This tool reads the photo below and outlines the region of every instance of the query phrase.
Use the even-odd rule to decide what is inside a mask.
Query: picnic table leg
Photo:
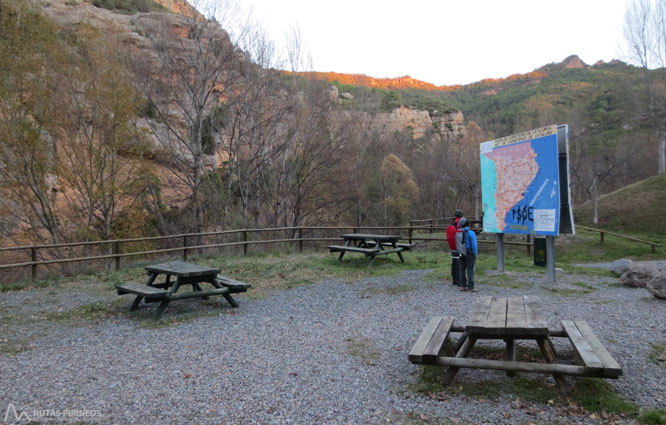
[[[139,295],[137,295],[134,300],[129,309],[129,311],[136,311],[140,303],[144,298],[143,296]],[[156,273],[150,272],[148,275],[148,279],[146,284],[151,287],[156,278],[158,274]]]
[[[550,364],[555,363],[556,358],[553,352],[550,348],[550,345],[546,342],[546,338],[538,338],[537,342],[542,353],[546,361]],[[557,374],[553,374],[557,387],[560,392],[565,394],[568,393],[568,387],[564,378],[564,376]]]
[[[552,353],[553,353],[554,357],[557,357],[557,353],[554,346],[552,341],[550,337],[548,335],[546,338],[546,342]]]
[[[371,267],[373,264],[374,260],[376,256],[375,255],[371,255],[370,262],[369,260],[368,267]]]
[[[510,339],[505,339],[506,345],[506,350],[505,359],[509,361],[516,361],[516,356],[515,341],[516,340],[508,338]],[[516,372],[512,371],[508,371],[507,370],[506,375],[510,377],[514,377],[517,375]]]
[[[137,295],[130,307],[129,310],[130,311],[136,311],[140,303],[143,299],[144,297],[140,295]]]
[[[476,339],[472,337],[466,337],[465,341],[461,347],[458,351],[455,357],[460,358],[466,357],[466,356],[475,344]],[[453,379],[459,370],[459,368],[455,367],[449,367],[446,371],[442,380],[443,385],[448,385]]]
[[[227,293],[228,294],[222,294],[226,301],[230,304],[232,308],[236,308],[240,306],[239,305],[231,295]],[[223,288],[223,285],[219,284],[213,280],[213,281],[210,282],[214,285],[213,286],[219,289]]]
[[[453,348],[454,353],[455,352],[459,352],[458,351],[461,347],[467,338],[469,336],[468,335],[466,331],[461,334],[461,335]]]
[[[170,301],[167,299],[161,302],[153,314],[152,318],[157,321],[157,319],[158,321],[165,310]]]
[[[202,291],[202,289],[198,282],[197,284],[196,282],[192,284],[193,290],[193,291],[200,292]],[[201,297],[205,300],[207,300],[210,298],[207,296]]]
[[[146,284],[151,287],[155,280],[158,275],[157,273],[151,272],[150,271],[148,279]]]
[[[230,294],[222,294],[223,296],[231,306],[232,308],[236,308],[240,306]]]
[[[399,250],[397,253],[402,263],[404,263],[404,259],[401,252]]]
[[[338,258],[338,260],[341,264],[345,253],[345,251],[341,251]]]

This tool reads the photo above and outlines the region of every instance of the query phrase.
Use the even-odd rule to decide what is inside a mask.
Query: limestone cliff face
[[[401,132],[409,129],[415,139],[423,138],[429,132],[439,135],[442,140],[447,141],[454,140],[465,135],[464,117],[462,113],[458,111],[456,112],[432,117],[428,111],[424,110],[414,110],[404,107],[400,107],[390,112],[384,113],[377,113],[373,119],[371,125],[373,130],[385,133]]]
[[[186,0],[154,0],[155,2],[160,4],[169,10],[173,12],[187,17],[191,17],[195,16],[199,17],[202,15]]]

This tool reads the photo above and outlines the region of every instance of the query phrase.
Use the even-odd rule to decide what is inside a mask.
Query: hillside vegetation
[[[654,175],[653,123],[639,115],[634,99],[643,89],[639,70],[620,62],[585,65],[575,56],[527,74],[462,86],[438,87],[406,77],[380,80],[332,73],[291,75],[274,69],[281,60],[256,28],[248,28],[251,41],[233,40],[225,29],[234,27],[239,16],[229,13],[230,22],[202,19],[185,0],[96,0],[92,2],[0,0],[0,234],[8,244],[53,243],[220,230],[235,228],[353,224],[359,226],[402,225],[415,218],[445,217],[460,207],[468,217],[480,217],[479,142],[554,123],[569,123],[574,207],[590,197]]]
[[[589,200],[594,189],[606,193],[655,174],[657,170],[657,146],[654,140],[654,124],[646,118],[637,101],[645,92],[643,75],[640,69],[617,60],[608,63],[600,62],[591,66],[584,63],[576,56],[570,56],[560,63],[549,64],[526,74],[518,74],[502,79],[488,79],[462,86],[434,86],[406,77],[391,79],[375,79],[364,76],[329,73],[318,73],[316,77],[330,81],[342,92],[348,92],[354,96],[353,104],[346,107],[365,109],[371,104],[383,111],[403,107],[428,110],[432,114],[459,109],[464,115],[466,122],[478,125],[484,137],[488,140],[555,123],[569,125],[571,178],[575,204]],[[603,175],[603,181],[594,182],[597,175]]]
[[[666,174],[661,174],[627,186],[599,198],[599,223],[600,227],[617,230],[619,232],[636,232],[644,234],[651,234],[666,235],[666,221],[664,217],[666,209]],[[576,223],[590,226],[592,215],[592,206],[589,201],[574,209]]]

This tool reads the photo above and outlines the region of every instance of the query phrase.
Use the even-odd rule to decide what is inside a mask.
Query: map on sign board
[[[482,143],[480,149],[482,196],[484,214],[483,227],[484,232],[542,235],[558,235],[560,230],[560,203],[561,199],[560,164],[558,157],[558,127],[553,125]],[[565,189],[568,194],[568,182],[564,181]]]

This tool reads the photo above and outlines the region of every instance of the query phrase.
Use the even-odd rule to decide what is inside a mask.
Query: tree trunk
[[[474,190],[475,209],[475,220],[478,221],[479,219],[479,190]]]
[[[593,205],[593,224],[597,225],[598,223],[598,203],[599,187],[599,183],[597,179],[595,177],[591,190],[591,194]]]
[[[666,173],[666,136],[662,135],[660,138],[659,143],[659,169],[658,173],[661,174]]]

